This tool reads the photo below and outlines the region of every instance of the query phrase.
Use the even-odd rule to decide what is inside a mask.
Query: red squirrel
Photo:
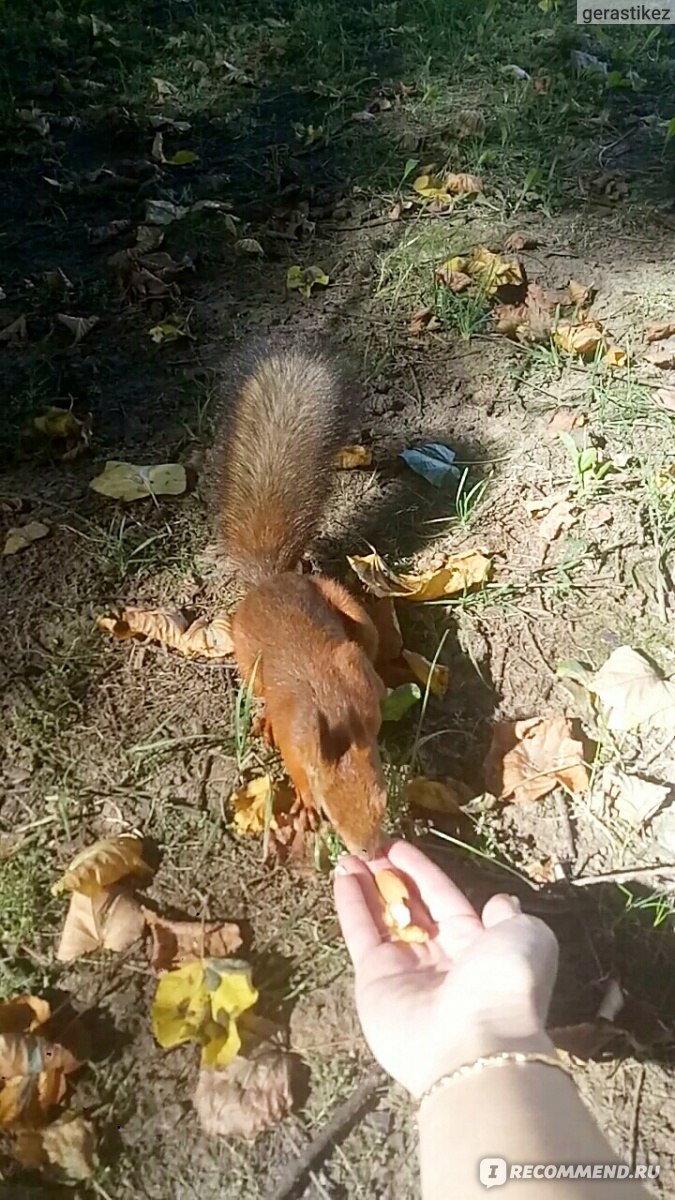
[[[219,540],[246,593],[231,616],[234,652],[241,675],[264,702],[263,723],[267,739],[277,747],[302,804],[325,814],[351,852],[372,854],[377,847],[387,800],[378,744],[384,686],[374,668],[379,636],[368,614],[346,588],[330,577],[298,573],[302,557],[309,549],[327,505],[335,460],[350,431],[352,403],[341,374],[329,357],[313,350],[262,344],[236,365],[215,446],[216,494]]]

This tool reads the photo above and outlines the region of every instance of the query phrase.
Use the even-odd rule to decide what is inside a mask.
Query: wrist
[[[555,1047],[544,1030],[536,1030],[522,1034],[500,1031],[481,1025],[466,1032],[462,1039],[454,1045],[440,1050],[437,1058],[429,1069],[423,1073],[410,1090],[415,1098],[419,1099],[441,1078],[482,1058],[509,1052],[555,1054]]]

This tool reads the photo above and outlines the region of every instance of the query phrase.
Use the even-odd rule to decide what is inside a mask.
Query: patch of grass
[[[449,288],[440,286],[435,289],[434,305],[437,315],[444,324],[455,330],[463,340],[468,340],[477,334],[485,331],[488,322],[489,304],[487,297],[481,290],[474,291],[470,289],[464,292],[455,294]]]

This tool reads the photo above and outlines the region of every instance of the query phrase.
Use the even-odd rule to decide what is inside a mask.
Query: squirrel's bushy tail
[[[335,456],[349,436],[352,415],[350,395],[338,366],[329,357],[306,347],[261,343],[236,364],[226,398],[215,448],[216,496],[219,538],[244,584],[253,586],[273,574],[294,569],[311,544],[328,499]]]

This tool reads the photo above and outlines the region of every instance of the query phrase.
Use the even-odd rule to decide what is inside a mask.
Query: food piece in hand
[[[407,886],[401,877],[391,870],[384,869],[375,873],[375,883],[384,902],[384,911],[383,918],[393,940],[409,943],[422,943],[428,941],[429,935],[425,929],[413,923],[410,906],[410,897]]]

